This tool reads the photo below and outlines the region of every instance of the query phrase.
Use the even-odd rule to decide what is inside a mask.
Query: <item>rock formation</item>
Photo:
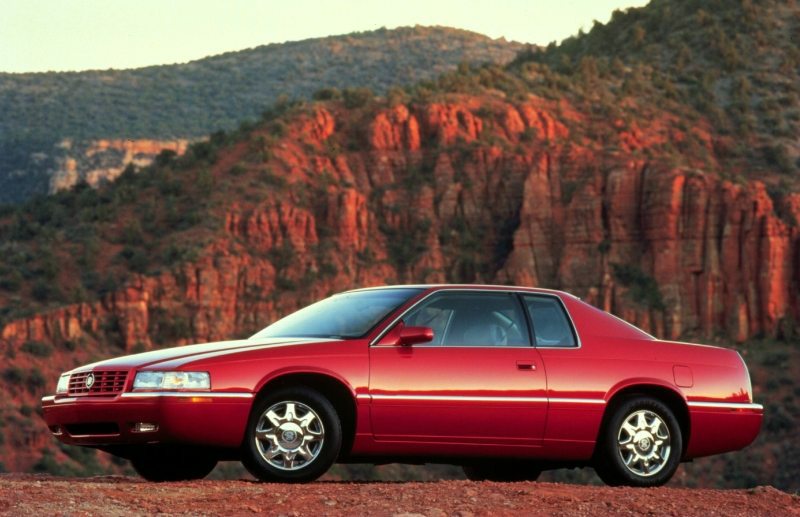
[[[50,193],[71,188],[82,180],[95,187],[104,182],[113,181],[130,165],[141,167],[151,164],[155,157],[163,151],[171,151],[179,155],[185,151],[189,141],[184,139],[172,140],[130,139],[113,139],[111,140],[97,140],[80,143],[65,139],[57,146],[60,150],[56,159],[57,168],[50,177]]]

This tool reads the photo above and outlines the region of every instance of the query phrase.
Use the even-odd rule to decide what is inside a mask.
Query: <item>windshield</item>
[[[423,289],[415,288],[392,288],[342,293],[315,303],[285,317],[270,325],[250,338],[301,337],[348,338],[363,337],[385,317]]]

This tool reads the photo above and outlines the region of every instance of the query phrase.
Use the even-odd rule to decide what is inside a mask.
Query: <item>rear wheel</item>
[[[489,463],[479,463],[462,466],[465,476],[472,481],[495,481],[502,482],[535,481],[539,477],[541,470],[535,463],[514,461],[497,461]]]
[[[615,409],[602,432],[594,469],[605,483],[613,486],[622,485],[641,487],[660,486],[669,481],[679,466],[683,445],[682,436],[679,424],[672,411],[660,401],[649,397],[634,397],[623,402]]]
[[[326,472],[337,458],[341,448],[342,436],[340,419],[331,403],[317,392],[307,388],[299,387],[279,390],[257,401],[250,418],[243,447],[242,462],[249,472],[262,481],[295,482],[306,482],[314,480]]]
[[[157,482],[195,480],[204,478],[213,470],[217,463],[217,458],[204,454],[202,450],[186,449],[173,449],[159,448],[159,449],[139,453],[133,456],[130,461],[135,471],[146,480]]]

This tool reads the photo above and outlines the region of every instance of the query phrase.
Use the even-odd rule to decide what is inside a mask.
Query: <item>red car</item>
[[[44,417],[52,433],[64,443],[94,447],[128,459],[144,478],[155,481],[203,478],[219,460],[240,460],[259,480],[305,482],[324,474],[334,462],[439,462],[461,464],[470,479],[534,480],[543,469],[592,464],[602,479],[612,485],[654,486],[668,482],[682,460],[741,449],[752,442],[760,430],[763,408],[753,402],[749,373],[740,355],[733,350],[660,340],[564,292],[504,286],[440,285],[370,288],[341,293],[311,305],[272,324],[249,339],[165,349],[98,362],[62,374],[55,395],[42,398]]]

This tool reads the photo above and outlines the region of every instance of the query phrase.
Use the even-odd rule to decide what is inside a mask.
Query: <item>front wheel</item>
[[[255,402],[248,425],[242,455],[242,462],[249,472],[262,481],[289,482],[305,482],[312,481],[325,473],[336,460],[341,449],[342,435],[340,420],[332,404],[315,390],[299,387],[279,390]]]
[[[144,451],[133,456],[130,460],[133,468],[140,476],[149,481],[159,482],[195,480],[204,478],[213,470],[217,463],[217,459],[199,450],[178,448],[174,449],[159,448],[154,450]]]
[[[613,486],[622,485],[641,487],[660,486],[669,481],[678,468],[683,448],[683,439],[680,427],[672,411],[660,401],[649,397],[635,397],[627,400],[615,408],[602,433],[598,445],[599,449],[595,464],[595,470],[605,483]]]

